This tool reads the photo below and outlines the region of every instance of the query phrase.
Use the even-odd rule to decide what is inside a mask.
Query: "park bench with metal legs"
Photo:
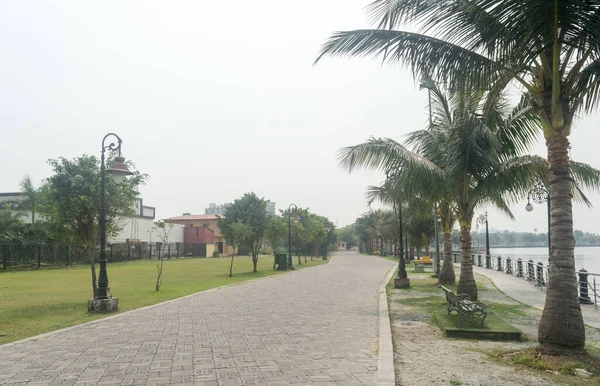
[[[423,269],[425,268],[424,264],[418,262],[413,260],[413,265],[416,272],[422,272],[426,271]]]
[[[458,328],[462,327],[463,322],[466,321],[472,326],[484,328],[484,321],[487,315],[487,313],[482,303],[470,300],[470,296],[467,294],[456,294],[451,290],[441,285],[437,286],[444,290],[448,304],[447,310],[449,315],[452,311],[456,311],[458,315]]]

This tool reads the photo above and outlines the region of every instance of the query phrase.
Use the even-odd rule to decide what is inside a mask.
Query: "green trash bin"
[[[276,254],[275,257],[276,258],[277,270],[281,271],[285,271],[288,270],[288,255],[286,254]]]

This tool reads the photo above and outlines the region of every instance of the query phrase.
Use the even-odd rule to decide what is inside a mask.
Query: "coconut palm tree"
[[[546,302],[539,326],[538,339],[542,345],[581,348],[585,343],[583,320],[577,296],[577,285],[575,271],[572,209],[573,179],[569,153],[569,136],[576,116],[596,111],[600,97],[600,2],[585,0],[445,0],[434,1],[413,0],[375,0],[367,7],[371,17],[377,23],[377,28],[334,33],[324,46],[318,60],[324,56],[381,56],[385,62],[396,62],[409,66],[416,76],[444,79],[454,87],[475,87],[497,96],[508,86],[517,85],[537,113],[547,145],[549,176],[548,181],[551,200],[551,231],[552,245]],[[410,24],[418,28],[417,33],[396,29]]]
[[[21,188],[21,193],[25,199],[19,203],[19,207],[24,210],[27,210],[31,215],[31,223],[34,224],[35,222],[35,214],[39,206],[40,197],[40,193],[39,189],[35,187],[31,178],[29,175],[26,175],[20,184]]]

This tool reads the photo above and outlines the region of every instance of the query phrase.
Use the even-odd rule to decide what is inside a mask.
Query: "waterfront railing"
[[[474,266],[497,271],[520,278],[529,282],[537,288],[541,290],[545,291],[548,282],[549,270],[549,266],[542,263],[531,260],[522,260],[520,257],[515,259],[510,257],[494,256],[482,254],[472,254],[472,261]],[[577,272],[577,279],[580,304],[593,304],[597,310],[600,299],[600,274],[592,273],[587,272],[584,268]],[[459,264],[461,261],[461,253],[453,253],[453,262]]]

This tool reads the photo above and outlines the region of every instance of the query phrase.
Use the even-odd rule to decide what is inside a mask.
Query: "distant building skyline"
[[[227,207],[231,205],[231,203],[218,204],[214,203],[209,203],[209,204],[208,208],[205,208],[205,214],[213,214],[224,215],[227,208]]]

